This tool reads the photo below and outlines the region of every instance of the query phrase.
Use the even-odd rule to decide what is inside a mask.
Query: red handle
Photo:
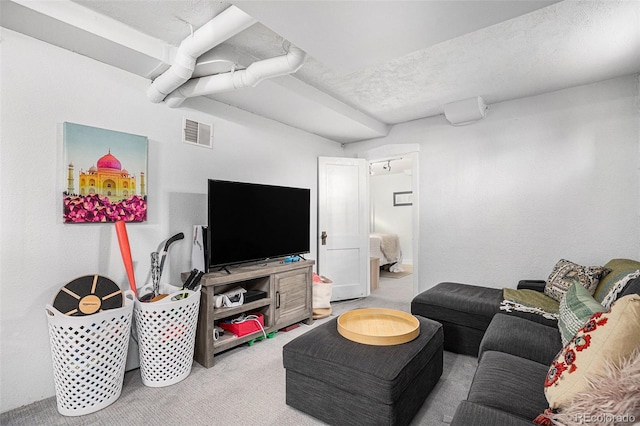
[[[129,242],[126,227],[125,222],[121,220],[115,222],[116,233],[118,238],[119,246],[121,253],[123,261],[127,274],[129,281],[130,287],[133,292],[136,299],[138,298],[131,254]]]

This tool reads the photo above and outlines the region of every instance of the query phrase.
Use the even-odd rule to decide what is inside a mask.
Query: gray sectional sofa
[[[426,317],[443,324],[445,350],[477,356],[478,366],[466,400],[460,403],[451,422],[452,426],[495,425],[528,425],[549,406],[544,393],[545,378],[553,359],[563,347],[556,320],[547,319],[539,315],[526,312],[505,312],[500,310],[502,290],[455,283],[442,283],[414,297],[411,309],[413,314]],[[619,297],[633,293],[640,294],[640,277],[628,282]],[[522,281],[517,288],[544,291],[545,281]]]

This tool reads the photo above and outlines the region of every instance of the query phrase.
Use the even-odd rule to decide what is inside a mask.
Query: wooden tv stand
[[[229,272],[223,271],[206,273],[202,278],[201,300],[195,342],[195,360],[207,368],[214,366],[214,355],[249,341],[263,335],[261,330],[239,338],[228,332],[214,341],[214,325],[220,320],[246,313],[258,312],[264,315],[264,328],[266,333],[278,330],[295,323],[303,321],[307,324],[313,323],[312,310],[312,268],[316,261],[311,260],[303,260],[296,262],[284,263],[282,259],[227,268]],[[247,290],[260,290],[267,293],[267,297],[235,307],[214,308],[214,296],[239,286]],[[183,280],[189,274],[183,274]]]

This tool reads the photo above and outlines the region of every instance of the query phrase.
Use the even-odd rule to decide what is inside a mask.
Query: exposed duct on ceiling
[[[302,66],[307,54],[297,47],[290,46],[286,55],[254,62],[245,69],[193,78],[198,58],[218,45],[249,27],[257,21],[233,5],[214,18],[183,41],[179,46],[173,65],[164,73],[154,80],[147,91],[148,98],[153,102],[158,103],[164,101],[171,107],[179,107],[186,98],[230,91],[247,87],[253,87],[265,79],[288,74],[295,72]],[[232,62],[215,59],[208,66],[203,63],[199,68],[213,70],[217,67],[225,67]]]
[[[200,56],[197,60],[195,69],[191,78],[197,78],[217,74],[228,72],[239,67],[244,68],[251,63],[256,60],[256,58],[228,44],[221,44],[212,49]]]
[[[303,64],[307,53],[294,46],[290,46],[288,54],[255,62],[245,69],[193,79],[187,82],[168,95],[165,100],[169,107],[179,107],[183,102],[187,98],[225,92],[247,87],[254,87],[264,79],[271,78],[296,72]]]
[[[254,18],[232,5],[196,31],[190,36],[183,40],[178,49],[173,65],[161,75],[155,79],[147,91],[148,98],[155,103],[162,102],[166,96],[191,78],[195,68],[197,58],[214,47],[246,29],[257,22]]]

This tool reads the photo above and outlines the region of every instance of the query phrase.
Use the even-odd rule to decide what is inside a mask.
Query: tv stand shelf
[[[267,334],[303,320],[307,324],[313,323],[312,310],[312,267],[316,263],[312,260],[285,263],[281,260],[270,261],[230,267],[226,270],[207,273],[202,277],[201,301],[196,334],[195,351],[195,360],[208,369],[214,365],[214,355],[232,348],[263,335],[261,331],[238,337],[228,332],[214,341],[214,327],[217,321],[238,316],[243,313],[260,312],[264,317],[264,330]],[[234,307],[214,308],[214,296],[239,286],[251,290],[260,290],[268,293],[265,298]],[[189,274],[185,272],[183,279]]]
[[[214,308],[213,313],[213,319],[216,320],[232,316],[236,316],[244,312],[257,310],[263,306],[267,306],[271,304],[271,300],[267,297],[256,301],[244,304],[240,306],[228,308]]]

